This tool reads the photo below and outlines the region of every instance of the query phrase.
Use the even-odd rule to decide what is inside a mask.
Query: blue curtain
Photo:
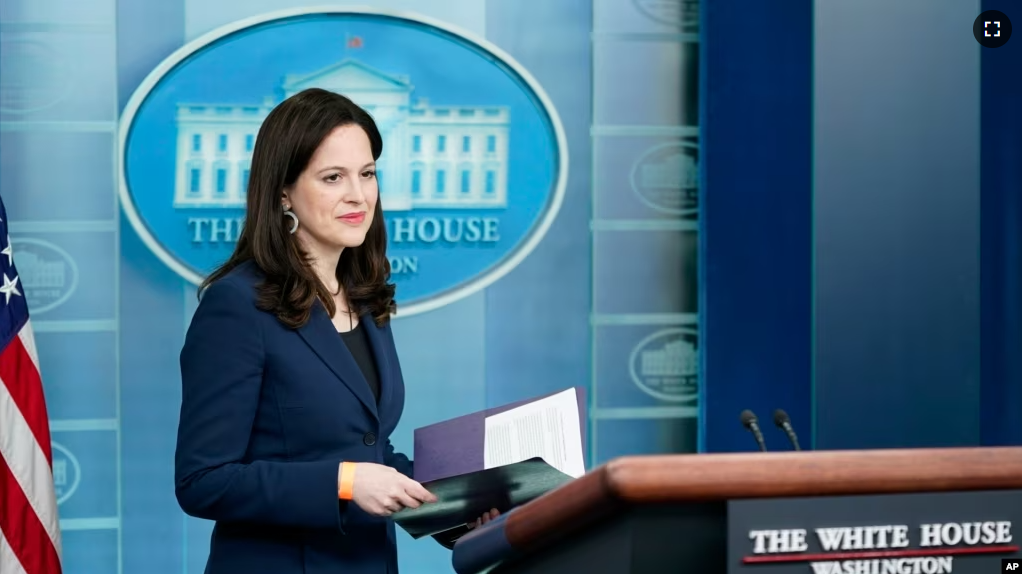
[[[789,413],[805,447],[811,446],[812,290],[812,113],[813,1],[751,2],[744,0],[712,0],[701,4],[700,120],[702,149],[700,183],[700,382],[700,452],[751,451],[757,447],[738,419],[743,408],[757,413],[766,431],[774,408],[783,408]],[[764,433],[769,450],[790,450],[785,437],[776,431]]]
[[[981,59],[982,88],[981,95],[982,150],[981,159],[981,220],[982,398],[981,437],[984,445],[1022,445],[1022,330],[1022,77],[1018,73],[1018,66],[1022,59],[1022,34],[1016,32],[1006,45],[996,49],[983,49]],[[1022,23],[1022,1],[983,1],[983,10],[996,9],[1015,19],[1016,30]]]

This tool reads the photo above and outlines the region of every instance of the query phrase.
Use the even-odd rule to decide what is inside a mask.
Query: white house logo
[[[629,359],[631,376],[635,384],[642,390],[653,397],[667,401],[690,401],[696,399],[698,390],[698,355],[695,330],[686,328],[669,328],[652,334],[639,342],[633,350]]]
[[[634,164],[630,176],[630,182],[633,190],[647,206],[662,212],[691,217],[695,217],[698,207],[698,145],[694,140],[675,142],[657,145],[645,151]]]
[[[58,505],[62,504],[70,498],[76,491],[81,481],[81,467],[76,457],[65,447],[52,441],[53,471],[53,477]]]
[[[0,112],[7,114],[25,114],[42,111],[57,104],[66,97],[74,83],[66,59],[44,43],[19,39],[9,39],[18,37],[13,34],[0,40]]]
[[[39,315],[58,307],[69,299],[77,288],[79,272],[76,263],[66,251],[54,244],[43,240],[24,238],[12,238],[13,247],[18,252],[17,261],[21,282],[24,286],[29,307],[34,315]]]
[[[243,223],[251,154],[260,125],[273,106],[298,91],[315,86],[349,96],[374,116],[385,142],[378,172],[389,240],[388,250],[402,316],[437,308],[485,287],[512,269],[537,245],[554,219],[564,197],[568,153],[560,120],[543,91],[525,70],[497,48],[445,24],[406,14],[341,8],[279,12],[236,23],[202,37],[175,53],[146,79],[127,105],[121,128],[121,195],[126,214],[146,244],[177,273],[196,284],[231,253]]]
[[[698,31],[699,19],[699,0],[632,0],[638,10],[651,19],[663,23],[682,27],[683,31],[691,33]]]

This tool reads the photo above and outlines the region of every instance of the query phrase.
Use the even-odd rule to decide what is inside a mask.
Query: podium
[[[998,572],[1003,558],[1019,558],[1022,541],[1022,447],[911,449],[649,456],[617,458],[581,477],[503,515],[499,519],[462,537],[455,545],[452,557],[456,573],[525,574],[646,574],[672,572],[711,574],[809,574],[951,572],[962,574]]]

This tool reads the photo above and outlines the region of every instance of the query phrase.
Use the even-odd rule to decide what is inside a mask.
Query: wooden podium
[[[1022,535],[1022,447],[993,448],[910,449],[626,457],[615,460],[504,515],[500,519],[463,537],[454,547],[453,562],[458,574],[489,571],[493,574],[591,574],[685,572],[720,574],[844,573],[924,572],[995,573],[1002,558],[1018,557]]]

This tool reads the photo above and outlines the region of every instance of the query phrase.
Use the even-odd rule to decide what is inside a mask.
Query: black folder
[[[536,457],[516,463],[427,482],[422,485],[438,498],[437,502],[422,505],[416,509],[407,508],[395,513],[391,518],[415,539],[462,529],[491,509],[495,508],[502,513],[532,500],[572,480],[572,477],[559,471],[540,458]]]

